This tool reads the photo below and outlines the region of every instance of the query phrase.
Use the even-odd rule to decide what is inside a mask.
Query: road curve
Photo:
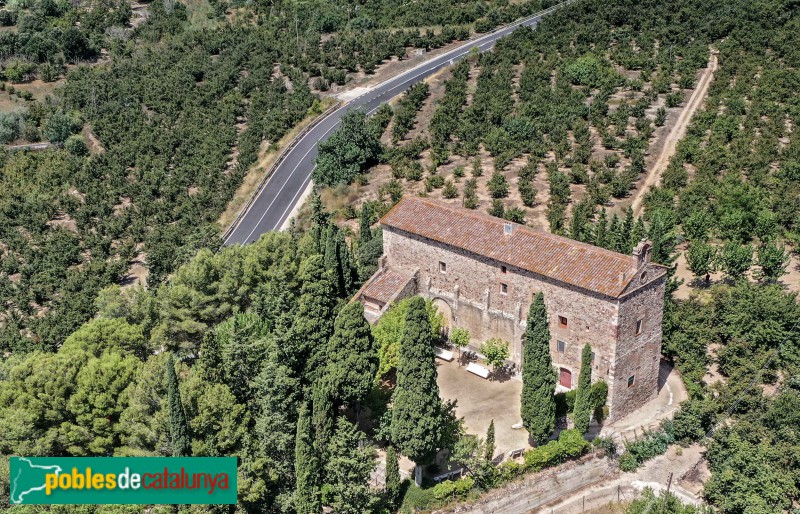
[[[454,49],[431,59],[378,85],[334,111],[305,134],[286,155],[282,162],[275,168],[263,188],[258,191],[256,197],[249,205],[245,214],[239,217],[234,228],[227,235],[223,245],[246,244],[256,241],[263,233],[279,229],[291,214],[310,182],[316,156],[318,143],[327,140],[339,124],[341,116],[350,109],[362,109],[369,115],[382,104],[401,93],[413,84],[423,80],[440,69],[464,57],[475,47],[481,52],[491,49],[497,40],[510,34],[520,26],[536,26],[543,16],[575,0],[567,0],[552,7],[487,34],[468,40]]]

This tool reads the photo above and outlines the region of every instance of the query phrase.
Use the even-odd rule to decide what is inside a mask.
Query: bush
[[[433,488],[424,489],[411,484],[406,491],[402,501],[401,511],[413,511],[417,509],[423,509],[429,506],[434,500]]]
[[[589,444],[577,430],[572,429],[562,431],[557,441],[550,441],[546,444],[525,452],[524,456],[525,470],[531,470],[536,471],[559,464],[565,460],[577,458],[584,453],[589,446]]]
[[[443,197],[447,199],[452,199],[458,197],[458,191],[456,187],[451,180],[447,180],[444,185],[442,192]]]
[[[495,172],[487,184],[487,186],[493,198],[502,198],[508,196],[509,190],[508,184],[507,180],[503,174],[499,172]]]
[[[597,437],[592,441],[592,445],[597,448],[602,450],[605,454],[607,456],[612,458],[616,456],[616,452],[617,448],[616,442],[610,437]]]
[[[456,498],[464,498],[474,486],[474,479],[471,477],[466,477],[458,480],[452,481],[449,480],[441,482],[432,488],[433,497],[437,500],[441,501]]]
[[[565,393],[559,393],[555,394],[556,410],[556,417],[563,417],[572,412],[574,408],[576,390],[572,390]]]
[[[644,438],[626,444],[626,448],[625,453],[621,456],[619,466],[622,471],[632,471],[638,468],[642,463],[666,452],[669,445],[675,441],[674,428],[671,422],[664,422],[659,430],[651,432],[646,432]]]
[[[68,137],[64,144],[64,148],[70,153],[76,156],[84,156],[88,155],[88,148],[82,136],[76,134]]]
[[[497,469],[498,475],[498,481],[501,483],[509,482],[521,474],[524,470],[523,465],[516,461],[512,460],[507,460],[499,465]]]

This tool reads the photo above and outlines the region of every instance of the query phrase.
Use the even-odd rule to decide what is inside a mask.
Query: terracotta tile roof
[[[504,234],[504,225],[510,222],[485,214],[421,197],[405,197],[381,219],[382,225],[414,234],[480,255],[578,287],[613,297],[619,297],[634,277],[634,257],[586,244],[511,222],[512,232],[508,235]],[[620,281],[621,273],[625,273],[624,279]]]
[[[388,303],[396,292],[402,289],[411,278],[409,277],[392,271],[386,270],[385,272],[374,275],[361,291],[361,296],[374,300],[384,304]]]

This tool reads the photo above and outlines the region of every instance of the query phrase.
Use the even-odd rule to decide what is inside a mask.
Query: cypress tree
[[[625,212],[625,218],[620,228],[620,234],[617,240],[618,247],[614,249],[618,252],[627,254],[629,250],[628,246],[631,240],[632,232],[634,225],[634,217],[632,208],[628,207]]]
[[[333,435],[334,427],[334,406],[332,400],[332,393],[329,382],[326,377],[322,377],[314,382],[312,389],[312,422],[314,438],[314,446],[319,456],[326,455],[328,442]]]
[[[186,456],[191,455],[189,430],[185,412],[181,400],[178,379],[175,369],[175,363],[173,355],[170,353],[167,363],[167,383],[168,405],[170,420],[170,432],[172,447],[172,455],[176,457],[181,456]]]
[[[337,240],[339,261],[339,275],[342,277],[341,290],[343,296],[349,296],[353,291],[353,286],[356,280],[354,276],[354,269],[350,249],[342,233],[340,232]]]
[[[586,344],[582,350],[581,365],[574,407],[574,420],[575,428],[581,433],[586,433],[589,428],[592,408],[591,401],[591,357],[592,351],[590,345]]]
[[[621,230],[620,221],[616,213],[613,214],[609,225],[607,239],[607,243],[606,248],[611,249],[609,250],[617,251],[620,246]]]
[[[397,445],[401,452],[417,464],[416,481],[419,486],[421,479],[421,465],[432,461],[440,444],[443,418],[438,384],[431,328],[424,300],[420,297],[414,297],[409,304],[401,339],[398,360],[397,383],[393,398],[392,419],[390,429],[392,443]]]
[[[359,243],[364,244],[368,242],[372,237],[371,224],[371,208],[370,210],[366,204],[362,206],[359,215]]]
[[[485,448],[485,457],[487,461],[491,461],[494,457],[495,447],[495,429],[494,420],[492,419],[488,428],[486,437]]]
[[[320,464],[317,458],[312,442],[313,438],[312,434],[310,417],[307,406],[304,402],[298,410],[298,418],[295,443],[295,474],[296,478],[295,499],[295,509],[298,514],[318,514],[321,510],[319,479],[319,470]]]
[[[334,306],[336,300],[335,289],[330,273],[323,265],[323,258],[319,255],[312,255],[303,261],[298,272],[298,279],[301,284],[301,292],[290,333],[287,337],[287,348],[282,349],[290,366],[310,383],[324,367],[327,344],[333,328]]]
[[[385,493],[386,501],[390,510],[394,510],[397,506],[399,500],[401,483],[399,468],[399,464],[396,452],[393,446],[389,446],[387,450],[386,463],[386,472]]]
[[[641,240],[645,237],[646,233],[644,223],[641,217],[638,217],[635,224],[631,231],[624,253],[628,254],[632,251]]]
[[[650,224],[648,236],[652,244],[652,252],[651,257],[654,262],[667,266],[671,266],[676,259],[675,250],[676,243],[674,234],[665,215],[660,212],[656,212],[653,216]]]
[[[343,308],[337,317],[334,326],[334,332],[329,342],[328,354],[330,359],[327,368],[327,374],[331,384],[331,390],[337,395],[337,399],[343,402],[356,404],[358,413],[360,402],[371,389],[378,366],[378,358],[370,326],[363,314],[364,310],[361,302],[352,302]]]
[[[331,272],[334,286],[336,287],[336,296],[343,296],[344,292],[343,287],[344,280],[341,259],[339,237],[338,231],[333,227],[328,227],[325,231],[324,264],[325,268]]]
[[[554,396],[556,381],[550,354],[550,336],[543,294],[539,291],[530,306],[523,338],[523,367],[522,371],[523,387],[521,395],[521,412],[523,423],[533,441],[539,445],[546,441],[555,428],[555,400]]]
[[[594,245],[605,248],[607,247],[607,242],[608,224],[606,210],[604,207],[600,212],[595,235]]]

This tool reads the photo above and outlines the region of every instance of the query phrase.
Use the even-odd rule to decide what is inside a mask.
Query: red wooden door
[[[560,368],[560,373],[559,382],[561,386],[568,388],[572,388],[572,374],[569,370],[564,368]]]

